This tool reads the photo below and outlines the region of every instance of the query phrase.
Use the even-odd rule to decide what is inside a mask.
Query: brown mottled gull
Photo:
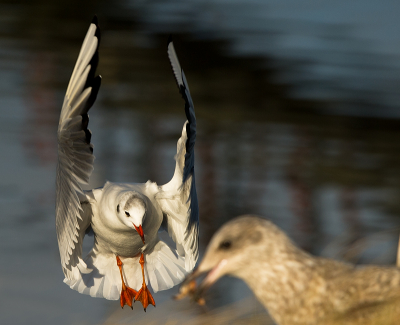
[[[280,325],[345,324],[351,325],[360,324],[400,324],[400,269],[395,267],[367,266],[357,266],[329,259],[313,256],[296,247],[290,239],[276,226],[269,221],[255,216],[248,215],[239,217],[227,223],[214,235],[198,268],[186,279],[177,298],[192,294],[197,301],[202,301],[201,294],[223,275],[230,275],[243,279],[268,310],[273,319]],[[207,272],[206,276],[197,289],[193,279]]]

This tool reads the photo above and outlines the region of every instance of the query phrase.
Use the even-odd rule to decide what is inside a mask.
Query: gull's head
[[[128,227],[136,230],[142,239],[143,243],[145,243],[145,240],[142,226],[146,215],[146,202],[145,197],[141,194],[135,191],[130,191],[123,194],[117,205],[116,210],[118,218]]]
[[[220,278],[225,275],[229,275],[241,278],[245,280],[250,275],[262,256],[263,258],[267,258],[273,246],[274,239],[266,235],[265,227],[275,230],[275,226],[266,220],[255,216],[247,216],[236,218],[225,224],[212,238],[206,250],[204,257],[199,265],[186,279],[181,288],[181,294],[177,296],[178,299],[188,294],[194,294],[196,300],[201,298],[202,294],[213,284]],[[206,274],[204,279],[197,288],[193,289],[193,282],[200,276]]]
[[[239,276],[240,271],[247,266],[251,259],[256,255],[252,253],[259,250],[260,242],[263,236],[259,228],[259,224],[260,218],[251,216],[244,216],[235,219],[224,225],[213,237],[208,246],[204,257],[198,268],[202,272],[206,272],[215,273],[216,279],[226,274],[235,276]]]

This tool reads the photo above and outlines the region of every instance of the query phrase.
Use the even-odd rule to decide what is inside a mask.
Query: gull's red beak
[[[133,224],[136,230],[140,236],[142,240],[142,241],[145,245],[145,242],[143,230],[141,225],[140,224],[138,228],[135,224]]]

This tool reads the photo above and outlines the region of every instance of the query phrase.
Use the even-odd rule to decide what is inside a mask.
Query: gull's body
[[[395,267],[387,267],[370,265],[358,266],[330,259],[313,256],[300,249],[276,226],[269,221],[255,216],[242,216],[229,221],[211,239],[203,259],[181,288],[180,298],[188,294],[194,295],[196,300],[201,302],[201,294],[223,275],[231,275],[244,280],[271,315],[278,325],[396,325],[400,323],[400,269]],[[208,274],[196,290],[193,280],[204,272]]]
[[[66,93],[60,117],[58,133],[57,197],[56,204],[56,227],[62,267],[65,275],[65,282],[73,289],[92,296],[118,300],[121,293],[121,306],[123,306],[123,292],[128,289],[134,292],[150,284],[155,292],[170,288],[183,280],[187,272],[193,269],[198,257],[198,209],[194,173],[194,147],[196,132],[196,122],[193,105],[185,77],[180,67],[172,42],[168,43],[168,53],[180,92],[185,101],[185,111],[188,119],[185,123],[177,147],[175,174],[170,182],[162,186],[150,181],[144,184],[107,182],[103,187],[89,191],[83,191],[80,184],[87,184],[93,168],[93,147],[90,141],[91,132],[87,129],[88,121],[87,112],[93,104],[100,86],[101,77],[94,77],[98,59],[98,51],[100,31],[95,17],[87,33]],[[94,247],[86,257],[82,257],[82,246],[84,235],[92,231],[94,235]],[[166,230],[177,246],[171,247],[157,237],[160,230]]]
[[[107,182],[101,190],[94,190],[93,193],[96,199],[91,202],[92,210],[96,210],[92,218],[91,225],[96,236],[98,248],[103,248],[103,252],[109,252],[123,257],[130,256],[136,256],[143,252],[147,252],[153,248],[158,239],[157,233],[162,223],[163,217],[162,211],[154,196],[158,193],[158,187],[155,183],[149,182],[145,184],[124,184]],[[115,208],[118,204],[119,196],[125,193],[131,193],[133,190],[141,195],[146,204],[147,216],[145,221],[142,226],[144,234],[146,235],[146,243],[145,246],[137,232],[126,227],[125,224],[118,222],[118,219],[114,217],[115,213]]]

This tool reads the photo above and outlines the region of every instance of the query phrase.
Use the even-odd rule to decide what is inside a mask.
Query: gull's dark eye
[[[128,218],[130,215],[126,210],[125,213]]]
[[[219,246],[220,249],[226,250],[230,248],[231,246],[231,241],[227,240],[226,240],[222,242],[221,242]]]
[[[120,209],[119,208],[119,203],[117,206],[117,211],[119,214]]]

